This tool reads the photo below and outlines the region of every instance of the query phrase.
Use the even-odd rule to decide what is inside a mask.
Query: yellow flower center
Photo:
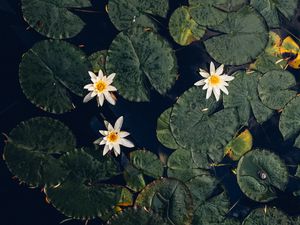
[[[211,75],[209,81],[210,85],[214,86],[217,85],[221,83],[221,79],[220,76],[216,75]]]
[[[107,88],[107,84],[103,81],[101,80],[99,81],[94,85],[97,91],[101,93],[102,92]]]
[[[107,140],[110,142],[116,142],[119,138],[118,134],[116,134],[118,133],[113,131],[109,133],[107,137]]]

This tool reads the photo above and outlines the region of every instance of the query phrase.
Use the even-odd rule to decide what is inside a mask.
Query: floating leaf
[[[290,20],[294,15],[297,9],[298,4],[298,0],[286,0],[282,1],[272,0],[251,0],[250,4],[262,14],[270,27],[272,28],[276,28],[280,27],[281,22],[280,19],[280,15],[282,15],[286,17],[286,19]]]
[[[261,150],[257,149],[249,152],[240,159],[237,169],[237,180],[240,187],[244,194],[251,199],[260,202],[267,202],[277,198],[277,191],[284,191],[289,180],[289,176],[286,165],[284,163],[280,158],[280,157],[266,150]]]
[[[141,28],[136,28],[126,32],[120,33],[114,40],[109,48],[106,67],[108,72],[114,72],[117,74],[115,78],[114,83],[121,95],[128,100],[140,102],[141,101],[149,101],[150,96],[150,92],[149,88],[152,87],[161,94],[165,94],[173,85],[177,76],[177,64],[175,54],[169,43],[156,34],[150,31],[146,31]]]
[[[245,219],[243,222],[243,225],[251,225],[255,224],[260,225],[273,224],[292,225],[290,218],[284,213],[281,211],[275,208],[260,208],[253,210]]]
[[[300,182],[300,165],[298,165],[297,170],[295,176]],[[299,190],[294,191],[293,194],[296,196],[300,196],[300,184],[299,186]],[[299,222],[300,221],[300,217],[298,217]]]
[[[118,168],[113,166],[111,162],[112,158],[106,157],[100,161],[84,151],[76,151],[66,155],[62,159],[67,167],[72,171],[66,180],[65,180],[58,185],[53,187],[47,187],[45,191],[47,198],[53,206],[67,216],[78,219],[89,219],[97,217],[106,218],[113,213],[113,208],[124,200],[124,196],[127,196],[131,193],[124,187],[99,183],[99,182],[107,179],[109,174],[111,176],[119,174]]]
[[[146,185],[142,172],[137,169],[130,164],[128,164],[124,169],[124,178],[126,182],[126,185],[127,187],[135,192],[141,191]]]
[[[245,64],[250,62],[258,56],[265,48],[268,42],[268,32],[263,18],[253,9],[246,6],[236,12],[229,13],[226,19],[222,23],[212,29],[222,33],[209,39],[204,42],[206,48],[209,54],[218,62],[223,64],[232,65],[240,65]]]
[[[236,107],[238,111],[241,124],[247,124],[252,112],[258,123],[262,123],[269,119],[272,115],[273,111],[264,105],[261,101],[259,97],[257,88],[259,79],[262,74],[255,72],[248,74],[242,71],[238,71],[233,75],[235,78],[230,84],[228,88],[229,94],[224,96],[224,107],[229,108]]]
[[[74,109],[70,93],[80,96],[84,96],[83,86],[89,82],[89,77],[87,73],[90,67],[90,66],[85,56],[82,51],[67,43],[62,41],[43,41],[38,43],[23,56],[20,66],[20,75],[19,73],[20,84],[25,95],[32,103],[46,111],[54,113],[63,113]]]
[[[92,66],[93,70],[94,73],[97,74],[99,70],[103,70],[101,71],[105,72],[105,67],[107,54],[107,50],[103,50],[94,53],[88,57],[88,59],[90,62]]]
[[[272,70],[263,75],[263,76],[259,81],[258,86],[258,90],[259,96],[263,104],[272,109],[277,110],[283,109],[286,104],[297,95],[297,92],[290,89],[292,87],[296,86],[296,81],[294,76],[290,72],[281,70]]]
[[[291,102],[287,104],[282,113],[280,119],[279,124],[279,128],[283,136],[284,140],[290,139],[291,138],[296,137],[296,140],[294,146],[298,148],[300,148],[300,134],[299,136],[300,130],[300,106],[299,108],[300,102],[300,98],[299,96],[295,98],[291,101]]]
[[[160,142],[162,144],[166,147],[171,149],[175,149],[179,148],[179,145],[177,144],[175,139],[171,131],[170,124],[170,118],[172,110],[172,108],[169,108],[161,114],[157,121],[157,128],[156,132],[157,138]]]
[[[233,137],[239,125],[237,114],[235,109],[227,109],[214,113],[213,113],[218,105],[213,98],[206,100],[205,97],[205,91],[198,87],[193,87],[184,93],[178,100],[173,109],[170,122],[172,132],[178,144],[179,144],[185,148],[191,150],[195,158],[197,154],[207,158],[208,156],[217,162],[222,160],[223,156],[223,148]]]
[[[21,180],[33,186],[56,185],[68,175],[69,171],[63,167],[61,160],[57,156],[66,152],[74,151],[76,145],[76,141],[74,136],[68,127],[67,127],[59,121],[49,118],[43,117],[37,117],[21,123],[14,129],[10,132],[8,142],[4,150],[4,156],[9,170]]]
[[[77,8],[90,7],[91,5],[90,1],[86,0],[69,0],[57,1],[53,0],[49,1],[39,0],[22,0],[22,10],[25,21],[34,29],[41,34],[50,38],[57,39],[71,38],[78,34],[83,28],[85,24],[79,17],[69,10]]]
[[[201,39],[205,33],[206,29],[195,22],[195,21],[191,16],[189,11],[189,7],[184,6],[175,10],[170,19],[169,24],[169,30],[171,35],[174,40],[174,41],[183,46],[189,45],[193,42]]]
[[[168,225],[165,222],[161,217],[157,215],[152,212],[147,211],[141,208],[129,208],[113,216],[106,224],[109,225],[158,225]]]
[[[168,178],[163,178],[152,183],[146,186],[144,190],[139,194],[136,200],[136,206],[144,207],[148,210],[152,210],[160,215],[167,221],[171,224],[178,225],[190,225],[193,215],[193,208],[191,196],[189,191],[187,187],[181,182],[177,180]]]
[[[130,153],[130,161],[133,166],[144,174],[151,177],[156,178],[162,177],[164,168],[161,162],[157,156],[149,151],[139,150]]]
[[[252,135],[248,129],[247,129],[244,131],[227,144],[224,151],[225,155],[226,155],[230,158],[235,161],[237,161],[246,153],[252,149],[253,141]]]
[[[154,16],[166,17],[169,8],[169,4],[168,0],[109,0],[108,7],[108,12],[110,19],[115,26],[119,30],[125,30],[133,26],[140,26],[148,28],[149,27],[154,28],[155,26],[151,18]]]

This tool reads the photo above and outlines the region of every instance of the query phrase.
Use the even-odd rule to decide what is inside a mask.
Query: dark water
[[[20,1],[14,0],[0,0],[0,22],[1,26],[0,37],[0,71],[1,76],[0,127],[1,132],[7,133],[20,122],[36,116],[47,116],[59,119],[71,128],[78,140],[78,146],[90,145],[97,137],[97,130],[102,126],[100,113],[110,121],[114,122],[117,117],[121,115],[125,117],[124,129],[130,131],[137,147],[145,148],[154,152],[162,151],[169,152],[159,144],[155,137],[156,121],[161,112],[173,104],[177,96],[179,96],[195,82],[198,76],[196,72],[199,67],[205,67],[209,59],[200,42],[187,47],[183,48],[172,42],[178,58],[180,78],[174,88],[165,96],[161,96],[153,91],[150,103],[130,103],[119,97],[117,106],[112,108],[106,106],[101,109],[97,108],[96,104],[93,100],[88,104],[81,104],[82,99],[75,98],[77,109],[73,112],[60,115],[54,115],[44,112],[33,105],[23,95],[18,82],[18,67],[22,54],[32,47],[36,42],[45,39],[33,30],[23,21],[20,10]],[[65,218],[61,213],[45,202],[43,194],[38,190],[31,190],[19,184],[7,170],[5,163],[1,159],[0,164],[0,225],[56,225]],[[107,1],[93,0],[93,7],[90,13],[75,12],[88,24],[78,36],[67,41],[79,46],[84,45],[83,50],[88,54],[100,50],[107,49],[117,32],[104,12],[104,8]],[[296,150],[291,148],[292,143],[283,143],[278,128],[278,115],[275,115],[271,120],[261,126],[253,121],[250,127],[255,139],[254,145],[258,147],[265,147],[277,152],[290,164],[300,163],[299,154],[295,154]],[[224,182],[232,198],[232,203],[239,202],[233,213],[238,212],[242,215],[246,214],[250,207],[255,207],[260,205],[244,198],[237,185],[234,176],[228,174],[230,168],[219,168],[216,172],[219,177],[225,176]],[[278,206],[290,214],[300,214],[300,200],[293,198],[287,194],[280,194],[280,199],[270,203]],[[293,22],[285,26],[300,38],[300,15],[296,16]],[[161,34],[171,41],[167,31],[167,19],[159,24]],[[170,0],[173,10],[187,1],[176,1]],[[293,71],[299,81],[300,71]],[[83,224],[82,222],[74,221],[65,224]],[[3,137],[1,137],[1,155],[3,147]],[[290,172],[294,172],[293,167]]]

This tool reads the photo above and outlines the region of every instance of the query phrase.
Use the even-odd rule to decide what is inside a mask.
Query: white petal
[[[221,65],[217,68],[216,73],[217,75],[221,75],[224,71],[224,64]]]
[[[211,75],[209,73],[201,69],[200,70],[199,74],[204,78],[207,78]]]
[[[112,83],[115,77],[116,73],[114,73],[110,74],[107,78],[107,81],[110,85]]]
[[[107,141],[103,139],[99,144],[100,145],[106,145]]]
[[[117,91],[117,88],[111,85],[110,84],[107,88],[108,91]]]
[[[101,92],[99,95],[98,93],[98,102],[100,106],[102,106],[104,102],[104,96]]]
[[[108,143],[109,149],[110,150],[114,149],[113,148],[113,143]]]
[[[119,134],[120,137],[122,138],[126,137],[130,135],[130,133],[125,131],[120,131]]]
[[[220,88],[227,96],[229,93],[226,87],[224,86],[220,86]]]
[[[123,116],[119,117],[115,123],[114,128],[114,130],[119,131],[120,131],[121,128],[123,124]]]
[[[102,79],[103,77],[103,71],[100,69],[98,73],[98,78]]]
[[[231,81],[235,78],[233,76],[223,75],[221,76],[220,76],[222,80],[227,81]]]
[[[213,92],[216,99],[217,102],[220,98],[220,89],[218,87],[214,87],[216,88],[213,88]]]
[[[84,86],[84,89],[88,89],[93,88],[93,84],[88,84]]]
[[[91,96],[92,98],[96,96],[97,94],[97,92],[93,91],[92,93],[91,91]]]
[[[204,90],[208,89],[209,85],[207,82],[203,87],[202,89]]]
[[[113,149],[114,147],[114,152],[116,156],[120,155],[120,145],[118,144],[114,144]]]
[[[108,135],[108,131],[104,130],[99,130],[99,133],[104,136],[107,136]]]
[[[93,83],[97,82],[97,77],[93,72],[89,71],[88,72],[89,74]]]
[[[122,145],[126,147],[130,148],[134,147],[134,144],[130,141],[124,138],[121,138],[119,142],[121,146]]]
[[[206,95],[206,99],[209,99],[212,93],[212,87],[208,87]]]
[[[110,103],[110,104],[115,105],[116,102],[115,101],[112,97],[110,93],[108,92],[104,92],[105,99]]]
[[[105,127],[106,127],[108,131],[112,131],[113,129],[112,125],[107,121],[104,121]]]
[[[102,142],[103,138],[102,137],[98,139],[93,142],[93,144],[98,144],[98,145]]]
[[[87,94],[84,98],[83,101],[85,103],[86,103],[92,99],[94,97],[91,97],[92,93]]]
[[[103,152],[103,157],[105,155],[109,152],[109,148],[108,145],[105,145]]]
[[[211,62],[210,65],[210,75],[212,75],[216,73],[215,68],[215,66],[213,62]]]
[[[200,86],[205,84],[205,80],[203,79],[201,80],[197,81],[199,82],[194,83],[195,86]]]

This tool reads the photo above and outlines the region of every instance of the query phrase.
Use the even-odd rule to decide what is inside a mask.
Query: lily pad
[[[34,45],[28,52],[24,54],[20,66],[19,80],[23,91],[26,96],[32,103],[46,111],[59,114],[70,111],[75,108],[70,93],[80,96],[84,96],[83,86],[89,82],[89,78],[87,71],[91,68],[83,52],[69,43],[61,41],[43,41]]]
[[[201,156],[208,154],[211,158],[218,160],[222,160],[223,156],[223,148],[233,137],[239,126],[238,117],[235,109],[226,109],[214,113],[218,105],[212,98],[205,100],[205,91],[198,87],[193,87],[184,93],[178,100],[173,109],[170,121],[171,130],[178,144],[187,149],[191,150],[193,155],[201,154]]]
[[[272,0],[251,0],[250,4],[263,15],[268,24],[270,28],[279,28],[281,24],[281,20],[280,16],[283,15],[286,19],[290,20],[295,14],[297,9],[298,4],[298,0],[286,0],[282,1]]]
[[[150,211],[151,212],[144,210],[146,209],[138,208],[128,208],[113,216],[106,224],[109,225],[131,225],[135,224],[142,225],[167,225],[163,219],[159,216]]]
[[[146,183],[144,179],[143,173],[134,167],[130,164],[129,164],[125,166],[124,171],[124,178],[126,182],[126,186],[130,189],[135,192],[138,192],[142,190],[146,185]]]
[[[294,146],[298,148],[300,148],[300,118],[300,108],[299,106],[300,102],[300,98],[299,96],[295,98],[291,101],[291,102],[287,104],[282,113],[280,119],[279,124],[279,128],[283,136],[284,140],[285,140],[296,137],[295,143]]]
[[[152,20],[153,16],[158,16],[166,18],[169,8],[169,4],[168,0],[109,0],[108,7],[108,12],[110,19],[115,26],[119,30],[125,30],[133,26],[140,26],[148,28],[148,27],[153,28],[155,27]]]
[[[47,1],[41,0],[22,0],[22,10],[25,21],[34,29],[41,34],[50,38],[57,39],[71,38],[78,34],[83,28],[85,24],[81,19],[70,10],[77,8],[90,7],[91,5],[90,1],[86,0],[65,0],[61,1],[51,0]]]
[[[122,32],[116,37],[109,48],[106,66],[107,72],[112,73],[116,73],[114,83],[121,95],[125,98],[131,101],[142,102],[149,101],[151,87],[161,94],[164,94],[171,88],[175,81],[177,76],[177,63],[174,51],[172,49],[169,43],[155,33],[141,28],[135,28],[126,32]]]
[[[75,138],[71,131],[63,124],[60,121],[44,117],[37,117],[21,123],[15,128],[12,130],[8,136],[8,141],[4,150],[4,157],[9,170],[21,180],[33,186],[56,185],[68,175],[69,170],[65,169],[61,160],[58,156],[67,152],[75,151],[76,143]]]
[[[139,194],[136,200],[136,206],[143,207],[147,210],[152,210],[162,216],[168,223],[176,225],[190,225],[192,220],[193,214],[193,207],[191,195],[188,188],[181,182],[177,180],[168,178],[163,178],[152,183],[146,186],[144,190]]]
[[[262,202],[267,202],[277,198],[277,191],[284,191],[289,180],[289,176],[287,168],[283,161],[277,155],[266,150],[261,150],[257,149],[249,152],[240,159],[237,169],[237,180],[240,187],[244,194],[251,199],[255,201]]]
[[[162,144],[166,147],[171,149],[175,149],[179,148],[179,146],[176,141],[171,131],[170,124],[170,115],[171,117],[172,108],[169,108],[161,114],[157,121],[157,127],[156,134],[157,138],[160,142]]]
[[[97,74],[99,70],[103,70],[101,71],[105,72],[105,67],[107,54],[107,50],[103,50],[94,53],[89,56],[88,59],[90,62],[92,66],[93,70],[94,73]]]
[[[243,71],[238,71],[233,75],[235,78],[230,84],[228,88],[229,94],[224,96],[224,108],[237,108],[241,124],[247,124],[252,112],[258,123],[262,123],[269,119],[272,115],[273,111],[264,105],[261,101],[258,94],[258,81],[262,74],[255,72],[249,74]]]
[[[164,169],[162,163],[157,156],[149,151],[142,150],[138,150],[130,153],[130,161],[132,165],[144,174],[151,177],[155,178],[159,178],[163,175],[163,171]]]
[[[266,46],[268,42],[268,31],[264,21],[263,17],[259,14],[253,9],[247,6],[243,7],[243,8],[236,12],[229,13],[226,19],[220,24],[212,28],[220,33],[220,35],[215,36],[209,39],[204,42],[206,48],[209,54],[218,62],[223,64],[232,65],[240,65],[248,63],[255,59],[258,55],[262,53]]]
[[[263,77],[259,80],[258,87],[259,96],[263,104],[272,109],[277,110],[283,109],[286,104],[297,95],[296,91],[289,89],[292,87],[296,86],[296,80],[293,74],[287,71],[279,70],[272,70],[263,75]]]
[[[290,219],[286,214],[279,210],[275,208],[266,208],[268,209],[263,208],[259,208],[254,210],[245,218],[244,222],[243,220],[243,225],[250,225],[257,224],[255,225],[277,224],[292,225],[292,223]]]
[[[184,6],[175,10],[170,19],[169,24],[169,30],[171,35],[175,42],[183,46],[189,45],[190,44],[195,41],[199,40],[204,36],[206,29],[205,27],[201,26],[195,22],[195,21],[191,16],[189,11],[189,7]]]
[[[47,198],[53,206],[67,216],[78,219],[89,219],[97,217],[106,218],[113,213],[113,208],[121,201],[122,203],[124,196],[130,195],[130,192],[124,187],[114,185],[99,183],[120,173],[119,172],[118,168],[112,165],[110,157],[106,157],[100,161],[83,150],[78,150],[63,156],[63,160],[67,168],[68,168],[72,171],[67,178],[58,185],[51,187],[46,187],[45,192]]]
[[[299,182],[300,180],[300,166],[299,164],[295,175],[295,176],[298,180]],[[296,196],[300,196],[300,185],[299,186],[299,190],[294,191],[293,194]],[[300,221],[300,217],[298,217],[299,222]],[[298,183],[300,184],[300,182]]]

